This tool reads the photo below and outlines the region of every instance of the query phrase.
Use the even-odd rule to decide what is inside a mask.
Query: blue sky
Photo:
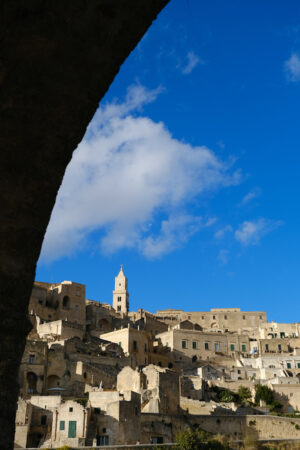
[[[244,310],[266,310],[270,321],[300,321],[299,310],[300,287],[299,282],[300,242],[299,183],[300,143],[299,120],[300,80],[300,3],[296,1],[225,1],[172,0],[123,65],[74,154],[65,176],[49,226],[37,270],[36,280],[52,282],[71,280],[87,284],[87,297],[111,303],[114,278],[122,262],[129,281],[131,311],[140,307],[152,311],[169,307],[189,310],[207,310],[213,307],[240,307]]]

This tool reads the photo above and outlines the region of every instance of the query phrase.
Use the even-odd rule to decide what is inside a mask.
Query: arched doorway
[[[55,375],[49,375],[47,379],[47,389],[53,389],[59,387],[60,387],[60,377],[59,377]]]
[[[33,394],[36,393],[37,383],[37,376],[36,374],[32,372],[28,372],[27,375],[27,391],[29,394]]]

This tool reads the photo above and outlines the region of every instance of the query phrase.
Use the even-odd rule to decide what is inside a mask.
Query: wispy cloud
[[[219,252],[218,257],[218,261],[219,261],[222,266],[223,264],[223,266],[228,264],[228,259],[229,251],[225,249],[221,249]]]
[[[285,68],[287,76],[287,78],[291,81],[295,82],[300,81],[300,59],[298,53],[293,52],[290,57],[285,63]]]
[[[249,193],[244,196],[240,203],[240,206],[243,206],[247,204],[253,200],[261,195],[261,189],[259,188],[253,188]]]
[[[226,225],[226,226],[222,228],[215,232],[214,237],[217,239],[222,239],[225,235],[225,234],[233,231],[233,229],[231,225]]]
[[[198,64],[204,64],[204,61],[196,55],[193,51],[189,51],[187,55],[187,62],[185,66],[181,69],[183,74],[186,75],[191,73]]]
[[[239,226],[234,235],[236,240],[245,246],[254,245],[258,244],[263,236],[267,235],[269,233],[283,224],[283,221],[273,221],[265,218],[261,218],[253,221],[245,221],[241,224]]]
[[[75,252],[92,244],[94,249],[97,244],[105,253],[111,253],[124,248],[132,248],[149,258],[158,257],[184,244],[192,235],[213,224],[216,219],[197,217],[188,213],[188,205],[199,197],[227,186],[238,184],[241,179],[240,171],[232,169],[232,163],[222,161],[206,146],[193,146],[173,138],[171,134],[162,122],[157,123],[141,114],[144,105],[155,100],[163,89],[149,90],[139,85],[129,88],[125,101],[121,103],[117,101],[101,106],[95,115],[82,142],[77,148],[67,169],[45,237],[41,257],[42,261],[50,261]],[[95,243],[95,231],[100,237]]]

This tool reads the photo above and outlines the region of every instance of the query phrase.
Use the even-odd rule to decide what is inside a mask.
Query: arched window
[[[121,296],[118,296],[118,302],[121,302],[122,298]]]

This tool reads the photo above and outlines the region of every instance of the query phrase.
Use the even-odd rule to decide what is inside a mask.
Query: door
[[[68,438],[75,438],[76,436],[76,421],[69,421]]]

